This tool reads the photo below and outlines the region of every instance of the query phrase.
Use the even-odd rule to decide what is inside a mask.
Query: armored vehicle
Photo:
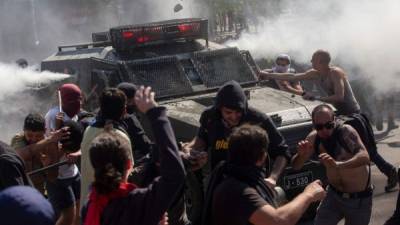
[[[112,28],[107,32],[94,33],[92,37],[93,43],[57,47],[58,52],[44,60],[41,65],[41,69],[71,74],[72,79],[81,87],[86,96],[86,108],[90,110],[97,107],[96,96],[106,87],[112,87],[122,82],[131,82],[137,85],[151,86],[156,93],[157,101],[168,108],[168,113],[177,137],[178,141],[189,141],[194,137],[199,126],[199,118],[202,111],[208,106],[212,105],[216,92],[221,85],[230,80],[235,80],[241,84],[248,96],[250,105],[271,116],[279,130],[287,140],[291,150],[296,151],[296,146],[299,140],[303,139],[312,129],[311,120],[311,111],[318,103],[305,101],[300,97],[268,87],[268,82],[259,82],[256,74],[257,66],[249,52],[224,46],[208,41],[208,20],[200,19],[181,19]],[[309,161],[302,171],[294,171],[288,167],[279,182],[289,200],[304,189],[307,184],[316,179],[324,178],[324,173],[318,162]],[[198,221],[201,206],[202,194],[200,182],[196,175],[189,172],[187,185],[186,198],[188,209],[188,213],[193,222]],[[142,121],[146,130],[146,122]]]

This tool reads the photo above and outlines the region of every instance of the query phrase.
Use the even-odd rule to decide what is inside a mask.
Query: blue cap
[[[42,225],[55,225],[55,214],[53,209],[50,203],[35,189],[31,187],[27,186],[12,186],[0,192],[0,205],[1,225],[25,225],[29,224]]]

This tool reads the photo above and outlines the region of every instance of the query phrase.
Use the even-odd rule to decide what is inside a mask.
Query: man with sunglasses
[[[317,50],[313,55],[311,60],[312,68],[304,73],[300,73],[295,75],[290,73],[269,73],[266,71],[261,71],[259,75],[260,79],[272,79],[292,81],[311,80],[319,86],[326,95],[322,97],[315,96],[308,92],[303,92],[303,98],[311,101],[318,100],[331,104],[337,109],[336,114],[350,117],[350,119],[357,120],[365,129],[365,134],[368,135],[364,137],[360,134],[367,142],[364,142],[371,159],[382,173],[383,173],[388,177],[385,189],[388,192],[397,186],[398,180],[397,171],[395,167],[384,159],[378,152],[372,129],[368,118],[360,112],[360,106],[354,95],[346,74],[341,68],[330,65],[331,57],[328,51],[322,50]]]
[[[344,218],[347,225],[366,225],[369,223],[372,209],[372,188],[370,178],[369,155],[360,137],[357,132],[352,126],[345,124],[335,118],[333,109],[329,105],[323,104],[316,107],[312,113],[312,119],[315,130],[310,133],[305,140],[299,142],[297,154],[293,158],[292,165],[294,169],[300,169],[307,160],[316,155],[325,168],[328,180],[327,195],[318,208],[315,220],[315,225],[336,225],[340,220]]]

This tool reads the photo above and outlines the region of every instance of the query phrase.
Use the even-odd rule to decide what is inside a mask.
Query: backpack
[[[348,116],[342,115],[338,116],[336,120],[338,124],[335,128],[333,135],[338,138],[333,138],[337,140],[337,142],[345,151],[350,152],[348,147],[341,134],[343,130],[343,125],[345,124],[349,125],[355,129],[359,135],[362,141],[368,152],[372,149],[377,149],[373,131],[370,125],[369,126],[369,121],[367,117],[363,114],[353,114]],[[317,136],[316,140],[315,138],[314,148],[319,155],[319,149],[318,147],[322,140]]]

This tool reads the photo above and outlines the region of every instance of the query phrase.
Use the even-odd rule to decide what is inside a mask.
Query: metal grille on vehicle
[[[185,74],[182,66],[179,62],[177,58],[173,56],[174,57],[165,57],[154,59],[139,60],[133,61],[128,61],[124,63],[131,79],[135,84],[140,85],[151,86],[154,91],[156,91],[158,97],[187,94],[193,92],[190,82]]]
[[[200,74],[200,76],[203,81],[205,86],[209,88],[216,87],[220,86],[226,82],[231,80],[235,80],[240,83],[255,82],[256,80],[256,76],[250,68],[246,61],[245,61],[237,48],[228,48],[224,49],[216,50],[213,51],[195,52],[193,58],[193,62]]]

